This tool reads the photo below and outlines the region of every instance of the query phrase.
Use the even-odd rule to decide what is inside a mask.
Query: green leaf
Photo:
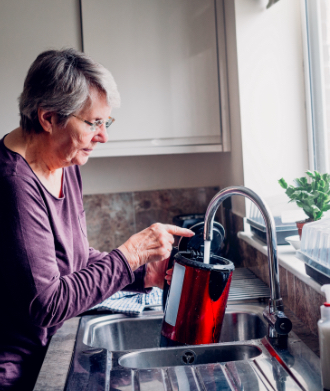
[[[322,175],[322,179],[327,183],[329,183],[330,181],[330,174],[329,174],[326,173]]]
[[[287,188],[286,193],[290,199],[291,197],[292,199],[292,194],[296,191],[295,188],[294,188],[291,186]]]
[[[296,201],[297,206],[305,210],[305,209],[309,211],[310,212],[312,212],[312,210],[309,205],[300,201]]]
[[[296,199],[300,199],[302,192],[303,191],[293,191],[295,192],[291,193],[291,197]]]
[[[314,220],[318,220],[322,218],[323,214],[323,212],[321,212],[317,213],[314,217]]]
[[[308,183],[307,178],[306,177],[303,177],[299,178],[299,180],[303,185],[307,185]]]
[[[313,213],[313,208],[311,208],[311,206],[304,204],[298,205],[298,202],[297,205],[303,209],[306,213],[311,214]]]
[[[330,174],[324,174],[322,175],[317,171],[312,172],[311,170],[306,171],[306,176],[295,179],[293,185],[288,186],[287,182],[282,177],[278,182],[285,190],[286,195],[290,198],[289,202],[295,202],[299,207],[303,209],[307,216],[313,219],[318,219],[322,217],[324,212],[330,210]]]
[[[303,210],[308,217],[312,219],[314,219],[313,213],[311,212],[309,212],[303,208]]]
[[[312,198],[313,199],[314,197],[310,195],[310,193],[308,191],[304,190],[305,191],[301,191],[301,198],[304,199],[308,199]]]
[[[313,205],[312,206],[312,215],[311,217],[315,220],[316,220],[318,215],[321,214],[322,216],[322,211],[320,211],[320,210],[317,206]]]
[[[282,188],[287,189],[288,187],[288,185],[284,179],[285,178],[280,178],[282,179],[278,180],[278,182]]]
[[[298,187],[303,187],[304,185],[299,178],[296,178],[295,181]]]

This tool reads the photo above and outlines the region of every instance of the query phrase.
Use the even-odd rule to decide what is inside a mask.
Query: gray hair
[[[54,50],[46,51],[40,54],[32,64],[25,79],[23,91],[19,98],[20,122],[21,127],[27,132],[32,132],[39,133],[43,131],[38,118],[38,107],[48,111],[57,114],[57,120],[59,125],[65,125],[70,116],[83,108],[90,100],[90,90],[92,86],[106,95],[109,106],[114,107],[119,107],[120,103],[120,96],[115,82],[110,72],[104,67],[83,53],[71,48],[70,49]]]

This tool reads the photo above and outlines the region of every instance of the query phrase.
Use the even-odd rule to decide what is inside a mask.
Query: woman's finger
[[[172,276],[173,272],[173,268],[171,268],[167,270],[166,273],[167,274],[171,276]]]
[[[188,237],[194,236],[194,232],[188,229],[183,228],[168,224],[168,225],[158,223],[157,222],[144,230],[134,235],[130,238],[121,246],[119,248],[123,253],[131,267],[133,271],[145,263],[157,261],[163,261],[170,256],[174,239],[173,235],[178,235]]]
[[[174,225],[168,224],[164,225],[164,226],[167,231],[168,232],[173,235],[188,237],[194,236],[195,234],[194,232],[189,229],[179,227]]]

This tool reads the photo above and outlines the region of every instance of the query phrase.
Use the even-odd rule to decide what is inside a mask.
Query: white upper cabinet
[[[22,91],[25,77],[30,66],[35,59],[42,51],[50,49],[59,49],[63,47],[73,47],[77,49],[81,49],[81,41],[79,4],[78,0],[3,0],[0,4],[0,108],[1,127],[0,139],[19,125],[19,119],[18,98]]]
[[[82,23],[84,51],[111,71],[118,85],[122,100],[121,109],[113,109],[112,116],[117,119],[110,129],[110,137],[108,143],[98,145],[93,156],[114,156],[223,151],[229,150],[229,137],[227,83],[223,13],[223,2],[211,0],[82,0]]]

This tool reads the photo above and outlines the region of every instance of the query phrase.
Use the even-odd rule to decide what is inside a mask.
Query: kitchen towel
[[[159,288],[153,288],[151,292],[147,294],[143,293],[130,292],[122,291],[116,293],[108,298],[102,302],[91,308],[91,310],[108,310],[112,312],[121,313],[132,315],[138,315],[142,313],[145,308],[153,306],[160,306],[162,303],[162,297],[163,291]]]

